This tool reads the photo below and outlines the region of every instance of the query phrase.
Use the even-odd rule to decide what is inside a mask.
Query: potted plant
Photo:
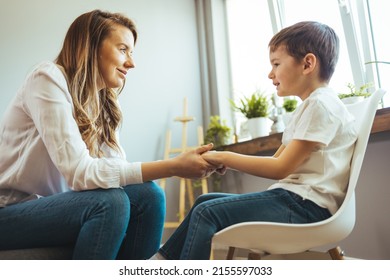
[[[221,121],[219,116],[215,115],[210,117],[210,121],[204,138],[204,143],[212,143],[214,144],[214,148],[217,148],[227,144],[229,139],[231,128],[226,125],[226,121],[225,120]]]
[[[372,87],[371,83],[364,84],[358,88],[357,89],[355,85],[348,83],[347,87],[349,88],[349,92],[347,93],[342,93],[338,95],[341,100],[342,100],[344,104],[349,104],[353,103],[358,102],[371,95],[372,94],[368,92],[368,89]]]
[[[241,112],[247,119],[248,124],[248,128],[253,139],[254,138],[261,137],[269,135],[270,127],[268,118],[269,112],[269,99],[264,92],[257,90],[249,97],[244,97],[240,99],[238,103],[235,103],[232,99],[231,103],[233,110]]]
[[[298,102],[296,99],[286,98],[285,97],[283,104],[283,108],[285,109],[286,113],[290,113],[294,111],[296,109]]]
[[[283,115],[283,121],[286,127],[289,122],[291,118],[292,112],[296,109],[298,102],[296,99],[291,98],[287,98],[285,97],[282,105],[285,111],[285,112]]]

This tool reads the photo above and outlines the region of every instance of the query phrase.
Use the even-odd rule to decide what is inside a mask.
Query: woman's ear
[[[308,74],[313,72],[316,67],[317,63],[317,59],[315,55],[312,53],[307,53],[303,60],[304,72],[304,74]]]

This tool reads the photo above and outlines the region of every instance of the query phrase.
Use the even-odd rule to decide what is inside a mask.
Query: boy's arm
[[[225,166],[227,168],[236,170],[256,176],[272,179],[282,179],[294,172],[295,169],[309,158],[312,152],[317,150],[319,144],[315,142],[299,140],[293,140],[286,146],[281,146],[273,157],[252,156],[244,155],[231,152],[209,152],[204,154],[203,157],[209,162],[215,165]]]
[[[279,156],[283,151],[285,148],[286,147],[282,144],[277,150],[273,156],[275,158],[279,157]]]

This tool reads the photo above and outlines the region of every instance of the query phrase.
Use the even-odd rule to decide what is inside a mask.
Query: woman
[[[146,259],[155,253],[160,245],[165,215],[165,199],[163,191],[151,180],[171,176],[190,177],[204,177],[215,168],[202,159],[201,154],[211,149],[213,145],[207,145],[167,160],[141,163],[127,162],[116,132],[123,118],[118,103],[118,94],[124,86],[127,72],[135,66],[132,55],[137,38],[137,32],[134,23],[124,15],[93,10],[78,17],[71,25],[66,35],[62,49],[55,62],[43,62],[30,74],[5,113],[1,126],[0,151],[1,155],[0,170],[0,249],[13,249],[70,245],[74,246],[73,259]]]

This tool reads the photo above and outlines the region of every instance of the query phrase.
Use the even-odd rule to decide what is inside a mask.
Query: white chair
[[[229,248],[228,259],[233,258],[234,248],[238,248],[247,249],[256,254],[252,254],[247,258],[253,258],[260,259],[260,255],[274,254],[281,255],[300,253],[306,252],[314,248],[321,247],[339,242],[345,238],[352,232],[355,222],[355,199],[354,192],[361,168],[367,145],[376,111],[380,100],[385,93],[381,88],[373,93],[370,97],[358,103],[347,105],[348,110],[356,117],[356,128],[358,135],[351,164],[351,169],[349,183],[347,193],[344,201],[339,209],[332,217],[320,222],[305,224],[292,224],[269,222],[245,222],[233,225],[222,230],[216,233],[212,240],[212,248],[215,248],[216,244],[222,245]],[[338,247],[329,250],[333,259],[342,258]]]

